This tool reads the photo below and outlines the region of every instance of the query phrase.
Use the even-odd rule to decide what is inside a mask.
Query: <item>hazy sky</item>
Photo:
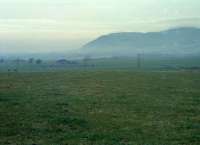
[[[83,44],[101,35],[113,32],[130,31],[140,31],[144,32],[149,31],[158,31],[172,27],[185,26],[193,26],[200,27],[200,0],[0,0],[0,53],[7,52],[18,52],[16,51],[28,52],[66,50],[80,47]]]

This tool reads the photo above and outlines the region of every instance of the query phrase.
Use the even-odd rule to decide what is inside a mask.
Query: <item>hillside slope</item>
[[[84,46],[83,46],[82,50],[85,54],[97,56],[130,56],[134,55],[138,53],[159,53],[182,54],[195,54],[200,52],[200,29],[191,27],[181,27],[183,28],[170,29],[165,31],[157,32],[140,33],[136,32],[129,32],[115,33],[102,36],[91,42],[90,42]]]

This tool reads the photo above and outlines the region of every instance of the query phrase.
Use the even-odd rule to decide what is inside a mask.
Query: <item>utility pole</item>
[[[85,58],[83,60],[84,67],[87,68],[89,66],[90,56],[88,55],[89,56],[85,56]]]
[[[141,69],[141,56],[143,56],[139,53],[137,56],[137,68],[140,69]]]

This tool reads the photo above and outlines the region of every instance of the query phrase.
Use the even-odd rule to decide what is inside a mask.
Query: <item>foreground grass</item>
[[[14,145],[80,145],[141,145],[146,144],[150,145],[171,144],[190,144],[194,145],[200,144],[200,72],[142,72],[120,71],[92,71],[84,72],[72,71],[63,73],[38,73],[0,74],[0,144],[5,145],[9,144]]]

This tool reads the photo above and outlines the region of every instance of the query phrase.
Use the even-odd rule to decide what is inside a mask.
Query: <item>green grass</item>
[[[6,145],[8,144],[13,145],[162,145],[200,145],[200,72],[144,72],[122,71],[66,71],[68,72],[28,73],[13,73],[9,74],[3,73],[0,74],[0,145]]]

